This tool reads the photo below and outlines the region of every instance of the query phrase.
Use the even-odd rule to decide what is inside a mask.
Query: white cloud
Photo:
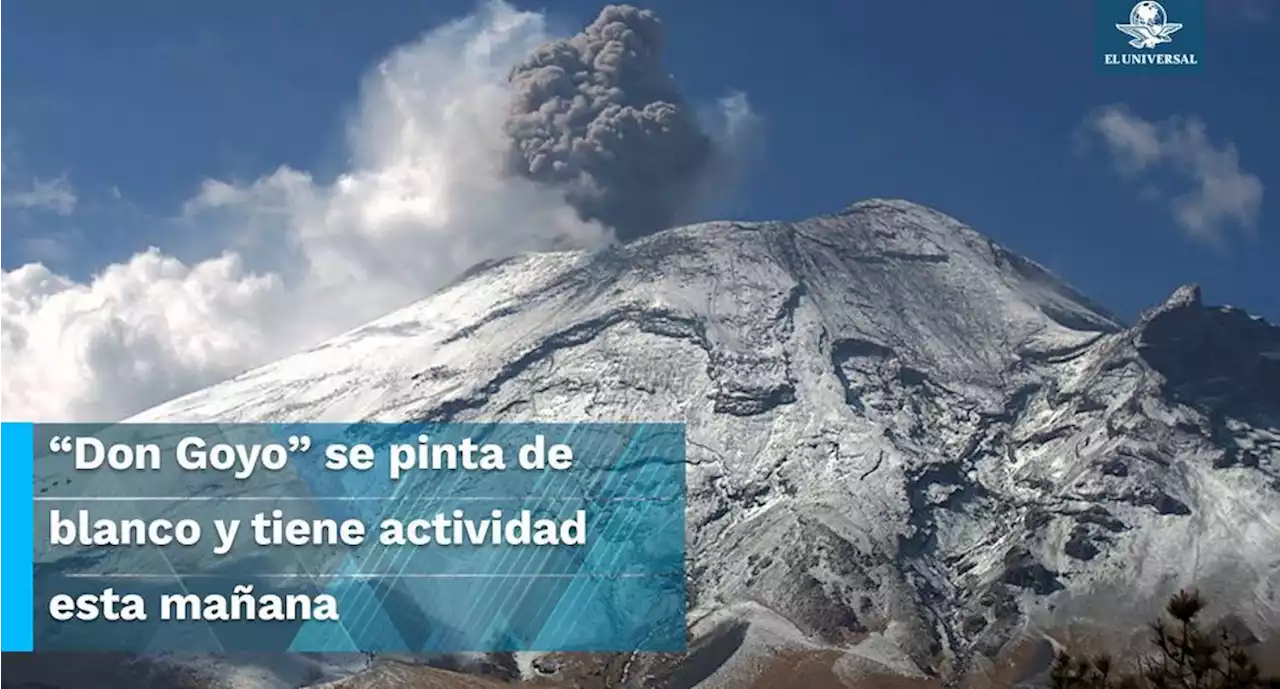
[[[75,191],[65,175],[51,180],[33,179],[30,187],[16,190],[6,189],[3,194],[3,203],[8,206],[32,210],[42,210],[65,216],[74,212],[78,201]]]
[[[10,221],[8,239],[4,244],[12,251],[16,243],[28,255],[43,260],[57,261],[67,256],[65,240],[69,233],[61,229],[50,231],[39,237],[25,237],[22,232],[15,232],[14,218],[8,212],[11,208],[22,217],[19,222],[23,224],[32,219],[46,223],[50,220],[45,214],[51,213],[61,216],[70,216],[76,209],[78,198],[66,175],[50,180],[43,180],[38,177],[27,177],[22,170],[20,151],[14,142],[15,136],[7,129],[0,141],[0,202],[6,210],[5,219]],[[21,183],[15,185],[15,178],[21,178]]]
[[[765,139],[763,118],[753,110],[745,93],[736,90],[717,100],[714,105],[699,112],[700,122],[714,142],[715,154],[709,168],[698,181],[701,188],[694,194],[695,202],[710,205],[720,205],[730,202],[738,189],[743,175],[761,157]]]
[[[1265,186],[1258,177],[1241,169],[1237,150],[1231,142],[1214,143],[1208,136],[1204,123],[1193,117],[1175,117],[1156,123],[1141,118],[1122,105],[1112,105],[1097,110],[1086,119],[1085,131],[1103,142],[1111,154],[1119,172],[1129,178],[1142,181],[1145,196],[1169,206],[1178,225],[1193,239],[1219,245],[1225,243],[1228,233],[1234,229],[1250,233],[1256,229]],[[1182,191],[1169,190],[1165,180],[1176,180]]]
[[[366,77],[357,113],[347,131],[353,163],[331,184],[287,166],[246,185],[208,180],[184,206],[179,223],[222,242],[223,256],[186,264],[153,248],[78,284],[35,263],[2,274],[3,374],[3,417],[48,421],[113,420],[313,344],[422,297],[480,260],[551,246],[588,246],[608,240],[607,229],[581,221],[556,192],[501,173],[506,142],[500,128],[508,106],[507,72],[511,64],[547,38],[543,16],[491,2],[471,16],[433,30],[414,43],[395,50]],[[725,116],[741,122],[741,112]]]

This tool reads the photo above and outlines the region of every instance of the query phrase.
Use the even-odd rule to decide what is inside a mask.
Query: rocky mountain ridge
[[[761,687],[784,660],[819,667],[815,686],[845,686],[870,677],[929,683],[1009,684],[1035,677],[1054,645],[1130,640],[1177,587],[1195,584],[1263,645],[1280,635],[1280,328],[1238,310],[1205,306],[1196,287],[1184,287],[1130,328],[1043,269],[937,211],[903,201],[877,199],[800,222],[710,223],[674,229],[602,251],[530,254],[480,266],[430,298],[300,354],[140,414],[131,421],[297,421],[532,420],[685,421],[688,429],[688,543],[692,649],[686,658],[597,659],[616,686]],[[531,681],[569,686],[571,669],[596,660],[548,657],[541,668],[526,657],[517,664]]]

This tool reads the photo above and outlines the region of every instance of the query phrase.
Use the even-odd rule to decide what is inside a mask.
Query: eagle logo
[[[1115,24],[1116,28],[1131,37],[1129,43],[1132,47],[1142,49],[1151,49],[1161,44],[1172,42],[1171,35],[1183,27],[1182,23],[1168,23],[1164,6],[1153,0],[1143,0],[1132,7],[1129,24]]]

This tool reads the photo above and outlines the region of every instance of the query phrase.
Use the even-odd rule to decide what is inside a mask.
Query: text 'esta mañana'
[[[159,597],[159,616],[161,620],[244,621],[283,621],[302,620],[335,621],[340,618],[336,596],[325,593],[315,595],[295,593],[280,594],[272,592],[255,594],[253,585],[236,585],[230,595],[213,593],[202,596],[190,593],[167,593]],[[150,619],[146,598],[136,593],[120,593],[109,587],[97,593],[84,593],[77,595],[62,593],[50,597],[48,612],[51,618],[59,622],[79,621],[90,622],[101,619],[111,622],[140,622]]]

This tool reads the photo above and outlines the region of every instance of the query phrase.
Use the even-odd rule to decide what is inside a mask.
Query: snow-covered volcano
[[[874,200],[803,222],[711,223],[673,229],[607,251],[531,254],[477,267],[454,284],[416,304],[299,354],[142,413],[130,421],[284,421],[528,420],[682,421],[688,423],[688,550],[694,651],[685,659],[600,659],[623,687],[649,676],[652,686],[759,687],[782,665],[805,668],[806,686],[843,686],[867,675],[1014,682],[1044,664],[1051,644],[1132,637],[1178,587],[1196,585],[1264,644],[1280,634],[1280,329],[1237,310],[1204,306],[1197,289],[1184,287],[1130,328],[1041,268],[939,212],[902,201]],[[555,659],[562,675],[579,659]]]

